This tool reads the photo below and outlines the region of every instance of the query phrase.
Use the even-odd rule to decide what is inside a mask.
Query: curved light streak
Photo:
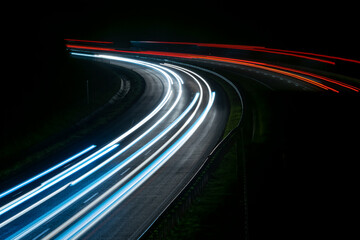
[[[204,43],[174,42],[152,41],[136,41],[134,42],[145,43],[166,44],[187,45],[194,45],[202,47],[220,48],[235,49],[253,51],[266,51],[270,53],[281,54],[291,53],[292,54],[297,57],[306,57],[305,55],[321,57],[331,59],[345,61],[360,64],[360,61],[358,60],[351,59],[333,56],[322,54],[313,53],[300,51],[286,50],[280,49],[268,48],[261,46],[236,45],[228,44],[222,44]],[[324,60],[322,59],[318,59],[314,58],[316,59],[311,59],[316,61],[319,60]],[[329,62],[327,63],[334,64],[333,62]]]
[[[166,72],[152,64],[147,63],[142,61],[135,60],[127,58],[105,55],[101,55],[81,54],[81,56],[94,57],[101,58],[110,59],[127,62],[134,63],[152,68],[160,72],[164,75],[168,82],[168,86],[167,91],[165,96],[161,102],[151,113],[130,129],[126,132],[103,147],[88,157],[79,162],[65,171],[58,174],[42,184],[42,185],[21,196],[5,205],[0,208],[0,215],[5,213],[17,206],[56,184],[57,183],[67,177],[96,160],[102,156],[104,152],[107,153],[109,149],[114,150],[114,146],[118,147],[117,143],[135,131],[148,121],[163,108],[169,99],[170,98],[171,90],[170,86],[172,81],[170,76]],[[72,53],[74,55],[78,55],[80,54]]]
[[[139,173],[116,192],[116,202],[112,201],[114,196],[98,198],[92,199],[92,202],[103,201],[98,207],[106,206],[111,201],[116,205],[118,204],[152,175],[188,140],[204,120],[210,110],[215,98],[215,93],[212,93],[210,87],[206,81],[197,74],[187,69],[173,65],[168,66],[191,76],[197,83],[201,93],[197,93],[187,109],[159,134],[125,160],[96,180],[87,185],[87,187],[81,190],[45,214],[29,224],[28,224],[9,237],[9,239],[19,239],[26,236],[31,232],[45,223],[87,194],[119,171],[126,165],[148,149],[161,139],[183,119],[193,108],[196,102],[198,103],[192,114],[176,133],[172,137],[144,162],[123,179],[128,179],[137,172]],[[153,115],[149,117],[149,115],[124,134],[116,138],[102,148],[72,167],[43,183],[40,187],[35,189],[29,193],[22,196],[22,199],[10,207],[15,207],[35,195],[44,188],[46,189],[61,181],[89,164],[119,146],[119,142],[137,129],[163,108],[168,101],[173,93],[170,86],[173,85],[173,79],[170,75],[175,78],[179,88],[175,102],[170,108],[156,123],[161,123],[175,108],[179,101],[182,94],[182,86],[184,83],[181,77],[167,66],[166,67],[141,61],[125,58],[107,55],[103,55],[77,54],[83,56],[87,56],[105,59],[122,61],[137,64],[151,68],[159,72],[164,76],[168,83],[168,91],[161,103],[157,107],[157,111],[152,111]],[[32,210],[59,193],[66,189],[71,187],[88,176],[107,164],[116,157],[129,148],[128,145],[77,179],[64,185],[33,204],[0,224],[0,228]],[[202,80],[208,91],[209,100],[205,109],[195,121],[192,126],[185,130],[197,113],[203,98],[202,87],[196,77]],[[179,139],[146,167],[143,171],[139,172],[140,168],[144,167],[155,157],[176,139],[178,135],[186,131]],[[157,126],[153,126],[135,140],[136,142]],[[107,210],[101,214],[101,219],[112,207],[106,207]],[[119,191],[123,191],[119,199]],[[4,210],[12,204],[7,206],[3,206]],[[93,217],[89,226],[93,224]],[[95,221],[99,221],[98,215]],[[120,181],[122,185],[126,182]],[[112,188],[112,192],[116,189]]]
[[[154,161],[138,174],[129,182],[122,187],[109,198],[108,198],[100,205],[67,230],[56,239],[78,238],[104,217],[134,191],[144,182],[156,172],[172,155],[176,153],[179,148],[187,141],[198,128],[203,121],[210,110],[215,98],[215,92],[209,94],[209,100],[205,109],[200,116],[190,128],[169,148]],[[74,221],[80,216],[93,207],[97,203],[95,202],[77,216],[76,216],[63,226],[60,226],[58,230],[57,230],[46,237],[54,237],[62,229],[63,229]],[[122,180],[120,182],[107,191],[98,201],[103,199],[122,184]],[[182,131],[184,129],[179,129],[176,135]],[[152,156],[145,161],[147,163]],[[187,122],[183,127],[187,125],[190,121]],[[208,85],[204,79],[204,83],[208,86]],[[197,112],[195,110],[192,116]],[[172,141],[171,138],[168,142]],[[141,166],[137,167],[140,169]]]
[[[289,76],[296,79],[306,82],[312,85],[316,86],[325,90],[330,90],[334,92],[339,93],[339,91],[323,84],[301,76],[300,75],[281,70],[273,68],[262,66],[260,62],[260,64],[250,63],[246,61],[238,59],[221,57],[211,56],[200,55],[194,54],[168,52],[152,51],[129,51],[119,50],[107,48],[102,48],[82,46],[72,45],[67,45],[68,48],[81,49],[86,49],[104,51],[108,51],[124,53],[136,54],[140,54],[160,56],[172,57],[188,59],[199,59],[210,60],[220,62],[232,63],[242,65],[258,68],[269,71],[275,72],[280,74]]]
[[[4,197],[13,192],[40,178],[53,171],[57,169],[75,159],[83,155],[91,150],[97,146],[95,145],[91,145],[91,146],[76,154],[70,157],[51,168],[46,170],[39,174],[20,184],[19,184],[12,188],[0,194],[0,198]]]
[[[59,174],[44,182],[38,187],[16,199],[5,205],[0,208],[0,215],[1,215],[9,211],[24,202],[44,191],[48,189],[65,178],[78,171],[101,157],[111,151],[115,148],[119,146],[119,144],[115,144],[110,147],[105,149],[97,154],[93,155],[91,155],[75,165]]]
[[[177,97],[175,101],[169,109],[158,121],[142,134],[137,138],[117,153],[112,156],[105,161],[77,179],[73,181],[72,181],[71,185],[74,185],[78,183],[93,173],[101,168],[128,149],[134,145],[139,141],[162,122],[175,108],[179,102],[182,95],[182,86],[183,82],[181,78],[175,73],[169,69],[167,68],[161,67],[162,69],[171,73],[177,80],[179,85],[179,89]],[[127,159],[129,159],[133,160],[134,159],[149,148],[151,146],[159,140],[162,136],[157,138],[155,138],[147,144],[145,145],[133,154]],[[122,168],[123,167],[132,161],[124,161],[122,164]],[[163,136],[164,135],[172,128],[168,128],[168,130],[164,132]],[[176,124],[177,124],[176,120],[173,124],[176,122]]]
[[[60,213],[80,199],[90,192],[119,171],[126,165],[123,165],[131,159],[129,157],[128,159],[119,164],[115,167],[94,181],[93,181],[85,188],[80,191],[75,195],[68,199],[64,201],[53,210],[48,212],[31,223],[25,227],[21,229],[8,238],[11,239],[20,239],[24,237],[31,232],[55,216]],[[198,99],[195,97],[185,113],[189,112]],[[181,118],[185,116],[187,114],[183,114]]]
[[[181,78],[175,73],[169,69],[166,68],[161,66],[161,69],[165,70],[172,74],[177,80],[179,87],[178,96],[171,108],[163,116],[157,123],[157,124],[153,126],[149,129],[136,140],[133,142],[137,142],[139,140],[148,133],[167,117],[170,112],[174,109],[179,101],[182,94],[182,88],[181,86],[183,82]],[[11,221],[28,212],[41,203],[37,203],[36,203],[10,219],[2,223],[1,226],[3,226],[7,224]],[[32,230],[40,226],[39,224],[44,222],[48,220],[46,217],[41,220],[33,224],[32,223],[29,229],[29,225],[27,229],[27,230],[23,231],[22,234],[18,235],[18,237],[24,236],[24,232],[26,234],[30,232],[29,230]],[[70,206],[73,202],[79,199],[80,199],[80,197],[85,195],[88,191],[84,191],[79,195],[71,201],[67,201],[67,202],[66,206]],[[104,180],[100,181],[95,182],[97,183],[92,184],[92,186],[90,190],[92,189],[103,182]],[[106,163],[113,159],[120,154],[118,153],[114,155],[104,162],[106,162]],[[178,121],[176,121],[172,126],[168,128],[165,132],[166,133],[178,123]],[[59,192],[59,190],[45,198],[47,200]],[[64,187],[60,189],[60,191],[64,190],[67,187],[72,185],[70,184],[69,184]],[[196,95],[195,100],[194,98],[193,105],[197,100],[198,96]],[[84,174],[87,176],[94,172],[92,169],[90,174]],[[166,103],[169,98],[171,93],[167,96],[167,98]],[[182,118],[186,115],[186,111],[181,117]],[[44,202],[45,200],[44,199],[39,202]],[[150,66],[150,63],[145,65]],[[161,71],[163,74],[163,70],[158,70]],[[136,61],[137,64],[140,61]],[[120,151],[122,153],[124,149]],[[60,213],[57,210],[56,213]],[[102,164],[102,166],[104,165],[106,164]],[[100,168],[96,168],[96,170],[98,169]],[[82,181],[83,177],[81,177]],[[113,57],[110,58],[114,59]],[[157,138],[160,139],[161,137]],[[180,122],[180,117],[179,119]]]
[[[45,182],[40,186],[25,194],[5,205],[0,208],[0,215],[10,210],[56,184],[73,173],[81,169],[102,156],[112,150],[120,144],[116,144],[129,135],[143,125],[162,109],[169,100],[172,92],[170,87],[172,79],[167,73],[162,70],[166,68],[161,67],[161,69],[157,67],[153,64],[149,64],[145,62],[130,59],[126,58],[118,58],[111,56],[104,55],[95,57],[101,57],[115,59],[120,61],[124,61],[138,64],[152,68],[157,71],[161,72],[165,77],[168,83],[168,89],[165,96],[161,102],[151,113],[130,129],[119,137],[115,139],[99,150],[65,171],[57,175]],[[40,204],[35,203],[14,216],[9,219],[13,220],[17,218],[39,205]],[[181,95],[181,90],[180,77],[174,73],[170,73],[174,75],[177,80],[178,80],[180,88],[178,96],[176,102],[178,102]],[[83,54],[81,56],[94,57],[94,55],[87,54]],[[144,134],[141,136],[144,136],[152,130],[155,126],[150,129]],[[0,226],[3,226],[5,222],[8,223],[11,221],[5,220]],[[118,153],[114,154],[112,158],[113,159],[120,154]],[[130,147],[125,147],[120,153],[124,152],[124,149],[126,150]],[[67,187],[62,187],[59,189],[63,190]],[[175,107],[175,103],[171,109],[171,110]],[[48,196],[53,196],[56,194],[51,194]],[[54,192],[59,193],[58,189]],[[46,197],[47,201],[50,197]],[[170,111],[165,115],[166,117]],[[69,187],[69,184],[65,185]],[[40,202],[44,202],[41,199]],[[165,119],[163,117],[161,120]]]
[[[243,60],[238,60],[239,62],[252,63],[259,65],[266,66],[270,67],[284,70],[292,72],[298,73],[309,76],[319,79],[336,84],[343,87],[350,89],[354,91],[359,92],[360,88],[342,82],[326,77],[320,75],[291,68],[279,66],[279,65],[268,64],[266,63],[258,62]]]

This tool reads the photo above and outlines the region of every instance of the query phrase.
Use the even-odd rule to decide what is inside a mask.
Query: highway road
[[[298,92],[315,93],[326,92],[332,94],[343,92],[358,93],[359,87],[307,72],[264,63],[217,57],[170,53],[121,51],[95,47],[70,46],[73,56],[107,63],[134,71],[146,80],[145,92],[135,105],[124,116],[122,120],[128,127],[111,128],[113,133],[112,139],[101,142],[84,149],[79,149],[79,153],[63,161],[23,183],[18,183],[0,194],[0,239],[68,239],[79,238],[138,239],[188,182],[204,162],[206,158],[222,137],[229,115],[229,105],[227,97],[223,90],[216,82],[225,80],[229,75],[236,84],[237,79],[246,79],[247,84],[238,82],[237,86],[249,87],[252,83],[257,86],[253,89],[264,89],[268,92]],[[258,131],[253,117],[253,141]],[[244,105],[245,111],[254,112],[250,107],[255,105]],[[241,91],[251,95],[249,88]]]
[[[131,109],[126,117],[134,125],[125,132],[117,132],[118,136],[111,141],[96,146],[92,145],[60,163],[28,180],[9,189],[1,194],[0,223],[0,239],[77,238],[86,236],[92,238],[109,238],[134,239],[139,237],[191,178],[210,152],[221,138],[227,121],[229,110],[226,97],[222,91],[215,83],[206,80],[199,74],[180,66],[168,64],[157,64],[116,56],[107,55],[77,54],[78,57],[104,61],[130,69],[141,75],[146,81],[145,93]]]

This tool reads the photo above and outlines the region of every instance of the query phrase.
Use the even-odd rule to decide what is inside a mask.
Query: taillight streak
[[[82,49],[98,50],[105,51],[110,51],[122,53],[142,54],[149,55],[164,56],[181,58],[196,59],[204,59],[223,62],[231,63],[253,67],[258,68],[265,70],[274,72],[292,77],[323,89],[332,91],[338,93],[339,91],[333,88],[326,85],[294,73],[295,72],[314,77],[317,76],[316,78],[350,89],[354,91],[359,91],[360,88],[355,87],[349,84],[343,83],[339,81],[324,77],[314,74],[294,69],[287,68],[280,66],[272,65],[259,62],[230,58],[211,56],[200,55],[194,54],[189,54],[168,52],[150,51],[127,51],[119,50],[108,48],[104,48],[90,47],[82,46],[68,45],[69,48]],[[290,70],[292,72],[286,72]]]

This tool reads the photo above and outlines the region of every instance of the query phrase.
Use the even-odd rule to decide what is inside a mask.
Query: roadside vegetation
[[[179,222],[168,235],[166,239],[224,239],[231,239],[241,235],[239,223],[242,219],[240,214],[241,212],[242,200],[241,189],[238,188],[237,158],[236,145],[233,145],[229,152],[224,156],[216,172],[212,175],[203,192],[195,201],[185,214],[179,220]],[[234,221],[234,219],[238,219],[238,221]]]

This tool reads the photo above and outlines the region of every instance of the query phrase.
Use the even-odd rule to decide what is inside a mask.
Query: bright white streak
[[[150,157],[132,171],[128,174],[115,185],[100,196],[93,202],[89,205],[84,208],[79,212],[52,232],[46,237],[52,238],[62,231],[62,230],[70,225],[88,211],[102,201],[117,188],[123,184],[137,172],[147,164],[153,157]],[[193,107],[198,100],[198,93],[189,106],[177,120],[160,134],[155,138],[158,140],[160,139],[178,123],[182,120],[185,116]],[[102,179],[106,178],[106,179],[112,176],[116,173],[120,171],[125,165],[120,164],[119,166],[114,168],[109,173],[105,174],[106,176],[99,181],[97,183],[105,181]],[[127,161],[131,160],[136,156],[130,156]],[[196,113],[197,110],[194,110],[194,113]],[[176,134],[178,135],[179,130]],[[194,114],[192,114],[192,118],[193,116]]]
[[[64,165],[73,160],[86,153],[96,147],[96,145],[91,145],[91,146],[80,152],[72,156],[52,167],[39,174],[16,186],[0,194],[0,198],[1,198],[13,192],[30,183],[36,180],[53,171]]]
[[[108,144],[80,162],[68,169],[64,172],[60,173],[41,185],[45,185],[49,182],[51,182],[55,179],[65,175],[66,177],[70,175],[68,173],[77,167],[102,152],[106,149],[119,142],[139,128],[153,117],[157,113],[161,110],[169,99],[171,93],[171,89],[170,87],[172,79],[168,74],[158,67],[156,65],[141,61],[131,59],[127,58],[119,57],[108,55],[95,55],[85,54],[71,53],[74,55],[78,55],[90,57],[109,59],[114,60],[128,62],[137,64],[149,67],[155,70],[160,72],[164,75],[168,82],[168,87],[166,95],[162,101],[148,116],[143,119],[133,127],[123,134]],[[49,185],[45,189],[41,186],[36,188],[29,192],[21,196],[0,208],[0,215],[15,207],[46,189],[51,186]]]
[[[10,237],[10,238],[19,239],[25,236],[29,233],[49,220],[67,208],[97,187],[103,182],[109,178],[123,168],[122,164],[120,164],[119,167],[115,167],[110,171],[91,183],[88,188],[85,189],[81,191],[76,196],[69,200],[64,201],[61,206],[61,204],[57,206],[55,211],[51,211],[47,213],[41,217],[31,223],[29,227],[26,227],[20,230],[16,233],[11,236]],[[194,98],[194,99],[191,105],[190,104],[189,111],[192,107],[191,106],[194,105],[198,98]],[[185,116],[186,114],[182,115]],[[58,227],[57,232],[59,229]]]
[[[8,219],[0,224],[0,228],[4,227],[4,226],[13,221],[24,214],[30,211],[41,204],[59,193],[65,189],[70,185],[68,184],[60,188],[54,192],[49,195],[45,197],[39,201],[20,212]]]
[[[146,66],[155,70],[162,73],[165,77],[168,83],[167,91],[165,96],[161,102],[152,112],[133,127],[129,130],[108,144],[80,162],[68,169],[64,172],[60,173],[42,184],[42,185],[23,195],[9,203],[5,205],[0,208],[0,215],[9,210],[13,208],[36,195],[52,186],[56,183],[75,172],[74,168],[75,170],[80,165],[91,159],[108,148],[113,148],[114,145],[129,135],[140,127],[148,121],[163,108],[170,98],[171,93],[170,82],[172,82],[172,78],[164,71],[164,69],[170,72],[176,78],[178,82],[182,82],[181,78],[177,74],[166,68],[145,62],[126,58],[107,55],[99,55],[81,54],[71,53],[74,55],[79,55],[89,57],[95,57],[127,62],[134,63],[140,65]],[[108,162],[112,160],[119,155],[129,148],[131,147],[128,146],[116,153],[111,157],[111,160],[105,160]],[[181,84],[179,83],[180,90],[176,101],[178,102],[182,92]],[[142,137],[151,131],[155,126],[148,130]],[[16,214],[19,218],[22,214]],[[175,107],[175,103],[171,109],[171,110]],[[169,110],[166,116],[171,112]],[[161,122],[159,120],[156,125]],[[50,185],[47,183],[51,183]],[[164,118],[160,119],[163,120]],[[85,175],[88,176],[89,174]]]
[[[72,227],[68,229],[56,239],[77,239],[97,223],[105,216],[116,207],[149,178],[175,154],[180,148],[193,134],[198,128],[205,118],[210,110],[215,98],[215,93],[210,95],[210,100],[206,108],[191,128],[187,130],[185,134],[178,140],[166,151],[158,158],[128,183],[99,206]],[[108,192],[115,190],[115,188],[120,186],[120,182],[107,191]],[[52,237],[55,235],[51,235]]]
[[[166,102],[165,101],[170,93],[171,88],[170,88],[172,80],[172,79],[166,72],[161,69],[160,70],[160,66],[142,61],[121,57],[109,55],[100,54],[90,55],[89,53],[88,57],[98,58],[126,62],[132,63],[144,66],[146,66],[155,70],[159,72],[165,77],[167,81],[169,86],[167,90],[166,95],[160,104],[147,116],[134,126],[126,132],[120,136],[115,139],[105,146],[111,145],[121,141],[123,139],[132,133],[139,128],[149,120],[157,113],[162,109]],[[79,55],[84,56],[84,54],[72,53],[74,55]]]
[[[172,71],[166,68],[162,67],[161,68],[163,69],[170,72],[176,78],[179,85],[179,92],[177,98],[172,106],[167,112],[161,119],[157,121],[158,122],[135,140],[126,147],[106,160],[105,162],[107,163],[109,162],[126,150],[130,147],[129,145],[133,145],[148,133],[156,126],[167,117],[170,113],[176,106],[179,101],[181,96],[182,96],[182,87],[180,83],[182,82],[181,77]],[[100,182],[99,180],[96,184],[93,184],[89,191],[86,191],[74,198],[73,201],[67,202],[67,204],[59,209],[48,216],[46,217],[42,217],[42,220],[36,223],[33,223],[29,228],[25,229],[20,233],[19,234],[21,235],[16,236],[17,239],[21,238],[29,233],[33,230],[38,227],[43,223],[44,223],[54,216],[62,211],[87,193],[94,188],[99,185],[107,179],[103,178]],[[83,177],[80,177],[80,178],[70,183],[72,186],[83,179]],[[170,96],[169,94],[166,99],[165,103],[169,100]],[[89,174],[84,174],[87,176],[94,172],[92,169]],[[131,160],[135,159],[139,154],[135,155]],[[23,213],[18,215],[17,218],[18,217],[24,214],[25,212]],[[125,166],[124,164],[122,167],[117,170],[119,170]],[[99,169],[100,168],[96,167],[95,171]],[[106,164],[101,164],[102,167]],[[146,150],[141,151],[142,152]],[[170,93],[171,95],[171,90]]]
[[[4,214],[5,213],[31,198],[51,187],[65,178],[89,164],[96,160],[110,151],[117,147],[120,144],[114,144],[114,145],[106,149],[98,154],[93,154],[76,164],[70,168],[58,174],[47,181],[42,183],[41,186],[40,186],[25,194],[5,205],[0,208],[0,215]],[[96,152],[97,153],[100,151]]]
[[[119,190],[118,194],[114,194],[103,203],[106,206],[96,208],[93,212],[89,214],[74,226],[58,237],[58,239],[66,238],[78,238],[91,227],[98,222],[109,212],[120,203],[144,182],[166,162],[192,135],[204,120],[213,104],[215,97],[215,93],[211,93],[211,89],[204,79],[201,78],[209,89],[209,99],[208,104],[203,113],[190,129],[177,141],[179,143],[171,146],[166,152],[170,151],[170,153],[166,155],[162,159],[155,167],[139,174],[131,181],[135,181],[135,183],[125,188],[129,183]],[[46,238],[50,238],[54,237],[88,211],[102,201],[115,190],[142,168],[167,146],[185,129],[197,112],[201,103],[200,99],[196,108],[196,109],[183,126],[159,149],[140,165],[110,189],[81,211],[51,233]],[[196,78],[181,68],[176,68],[179,70],[184,72],[192,77],[197,83],[199,85],[201,98],[202,100],[202,87]],[[157,158],[161,160],[161,157]],[[116,200],[110,200],[114,198]]]
[[[93,169],[71,183],[71,185],[74,185],[81,181],[85,178],[105,165],[124,152],[136,143],[151,131],[171,113],[178,103],[182,94],[182,88],[181,84],[183,84],[183,81],[181,77],[173,71],[167,68],[149,63],[146,63],[146,65],[150,65],[157,68],[161,68],[163,70],[167,71],[173,75],[175,77],[179,84],[179,92],[177,98],[174,103],[171,107],[161,119],[159,120],[150,128],[135,140],[124,148],[102,163]],[[102,57],[106,56],[106,60],[107,59],[117,60],[121,59],[123,58],[119,57],[105,55],[98,55],[98,57]],[[131,155],[133,156],[132,160],[134,159],[151,146],[152,145],[150,145],[145,148],[142,149],[142,151],[138,151],[135,155]],[[198,83],[201,92],[200,95],[200,100],[202,97],[202,90],[200,84]],[[134,63],[138,63],[138,61],[136,60],[131,59]],[[144,62],[140,61],[142,65]],[[163,74],[165,74],[164,72],[160,70]],[[153,144],[156,142],[154,140]],[[197,81],[196,78],[195,81]],[[129,163],[131,162],[130,160]]]

